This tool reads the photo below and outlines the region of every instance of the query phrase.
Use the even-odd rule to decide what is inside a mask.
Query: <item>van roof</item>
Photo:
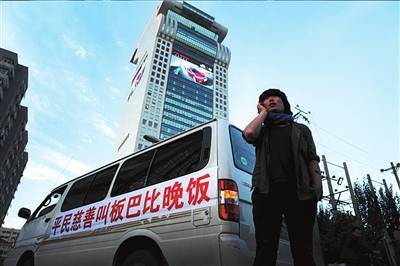
[[[137,151],[133,153],[104,165],[93,170],[89,172],[79,176],[54,188],[52,191],[54,191],[67,184],[83,177],[91,174],[96,172],[101,169],[112,165],[124,160],[129,157],[134,156],[132,155],[142,153],[148,150],[154,149],[158,147],[167,142],[170,142],[176,139],[178,139],[184,135],[188,134],[193,131],[208,124],[212,123],[216,121],[221,121],[221,119],[213,118],[213,119],[204,123],[200,124],[195,127],[191,128],[191,129],[180,133],[168,139],[163,140],[157,143],[139,151]]]

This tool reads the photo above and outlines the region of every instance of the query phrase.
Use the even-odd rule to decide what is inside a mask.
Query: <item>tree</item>
[[[355,221],[355,217],[348,212],[339,212],[335,215],[332,214],[331,211],[325,208],[321,207],[317,216],[319,228],[321,245],[324,255],[325,262],[328,263],[341,262],[341,255],[343,247],[343,244],[346,240],[347,235],[351,232],[353,225]]]
[[[397,195],[393,197],[393,193],[392,184],[389,189],[384,191],[381,187],[379,190],[379,197],[380,195],[379,201],[382,208],[382,211],[385,222],[386,227],[390,236],[394,239],[393,235],[395,230],[399,230],[400,228],[400,216],[399,207],[396,203],[396,199]]]
[[[384,216],[377,196],[375,188],[370,186],[364,178],[362,184],[356,182],[354,185],[355,196],[358,201],[359,205],[361,220],[361,225],[363,233],[363,236],[371,251],[373,265],[388,265],[385,250],[383,239],[384,236],[385,224]]]
[[[397,260],[399,260],[400,256],[400,239],[397,238],[400,233],[400,210],[399,199],[398,195],[393,196],[393,191],[392,184],[388,190],[379,189],[379,193],[380,199],[379,199],[385,223],[385,226],[393,246],[396,254]]]
[[[395,238],[400,236],[400,199],[398,195],[393,194],[392,187],[387,191],[380,189],[378,193],[375,188],[370,186],[365,179],[361,183],[357,181],[354,185],[355,198],[358,201],[361,224],[357,223],[355,218],[350,211],[337,212],[334,216],[330,209],[320,207],[318,215],[318,220],[321,244],[324,254],[326,263],[343,262],[349,262],[353,259],[353,264],[357,265],[356,261],[367,254],[371,257],[373,265],[378,265],[383,266],[388,265],[387,249],[385,247],[388,243],[384,241],[384,233],[387,230],[391,239],[391,243],[394,247],[397,259],[398,261],[400,257],[400,241]]]

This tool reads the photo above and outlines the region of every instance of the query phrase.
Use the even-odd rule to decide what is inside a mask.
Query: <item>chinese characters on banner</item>
[[[168,181],[135,191],[111,198],[92,204],[61,213],[57,213],[54,219],[49,237],[51,238],[63,235],[92,230],[113,225],[130,222],[135,220],[158,216],[167,215],[177,212],[189,210],[201,207],[210,206],[217,196],[217,190],[216,169],[207,169],[207,171],[201,171],[179,178],[173,179]]]

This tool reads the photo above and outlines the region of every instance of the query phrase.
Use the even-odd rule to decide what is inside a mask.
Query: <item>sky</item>
[[[326,155],[331,176],[345,177],[341,165],[346,162],[353,182],[361,182],[367,173],[378,183],[384,177],[395,192],[400,192],[394,177],[389,170],[382,174],[378,169],[390,167],[390,162],[399,163],[399,3],[375,1],[340,2],[208,1],[196,1],[190,3],[215,17],[216,21],[230,29],[223,43],[232,51],[228,75],[230,122],[242,129],[255,117],[258,95],[267,88],[280,88],[286,93],[295,113],[296,104],[307,113],[310,124],[300,118],[298,122],[307,124],[313,133],[318,155]],[[29,160],[3,226],[21,228],[25,221],[16,215],[21,206],[34,210],[54,187],[107,163],[112,160],[123,104],[129,92],[130,79],[135,68],[129,61],[145,25],[155,9],[157,1],[105,2],[8,2],[0,1],[0,47],[16,52],[20,64],[30,67],[28,89],[22,103],[29,108],[27,129],[29,133],[28,146]],[[345,190],[344,184],[334,186],[338,191]],[[348,192],[344,192],[339,199],[348,200]],[[373,183],[378,189],[381,184]]]

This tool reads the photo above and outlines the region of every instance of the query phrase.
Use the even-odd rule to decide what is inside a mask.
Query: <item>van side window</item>
[[[145,181],[149,166],[151,162],[154,152],[154,150],[151,150],[144,153],[129,159],[123,163],[119,171],[112,190],[111,196],[115,196],[133,191],[144,187]]]
[[[45,199],[34,212],[31,216],[29,220],[30,221],[34,219],[38,218],[46,214],[51,212],[56,206],[58,202],[65,190],[67,186],[64,186],[54,191],[45,198]]]
[[[86,195],[94,178],[95,175],[91,175],[75,182],[72,186],[70,190],[68,192],[62,206],[61,211],[66,211],[82,206]]]
[[[188,174],[199,170],[201,155],[203,139],[203,131],[198,131],[194,133],[160,147],[157,152],[149,174],[147,185],[149,186],[155,184]]]
[[[87,194],[83,205],[85,205],[99,201],[105,198],[105,196],[106,196],[113,178],[118,167],[118,165],[114,166],[104,170],[97,173],[94,179],[91,184],[90,188]]]
[[[230,137],[231,141],[232,150],[235,167],[252,175],[254,169],[255,163],[255,150],[254,146],[250,144],[245,141],[242,135],[242,131],[237,128],[233,126],[229,126]]]
[[[91,175],[75,182],[67,194],[62,206],[61,211],[66,211],[85,205],[99,201],[105,198],[112,180],[117,169],[118,165],[113,166],[108,168]]]

